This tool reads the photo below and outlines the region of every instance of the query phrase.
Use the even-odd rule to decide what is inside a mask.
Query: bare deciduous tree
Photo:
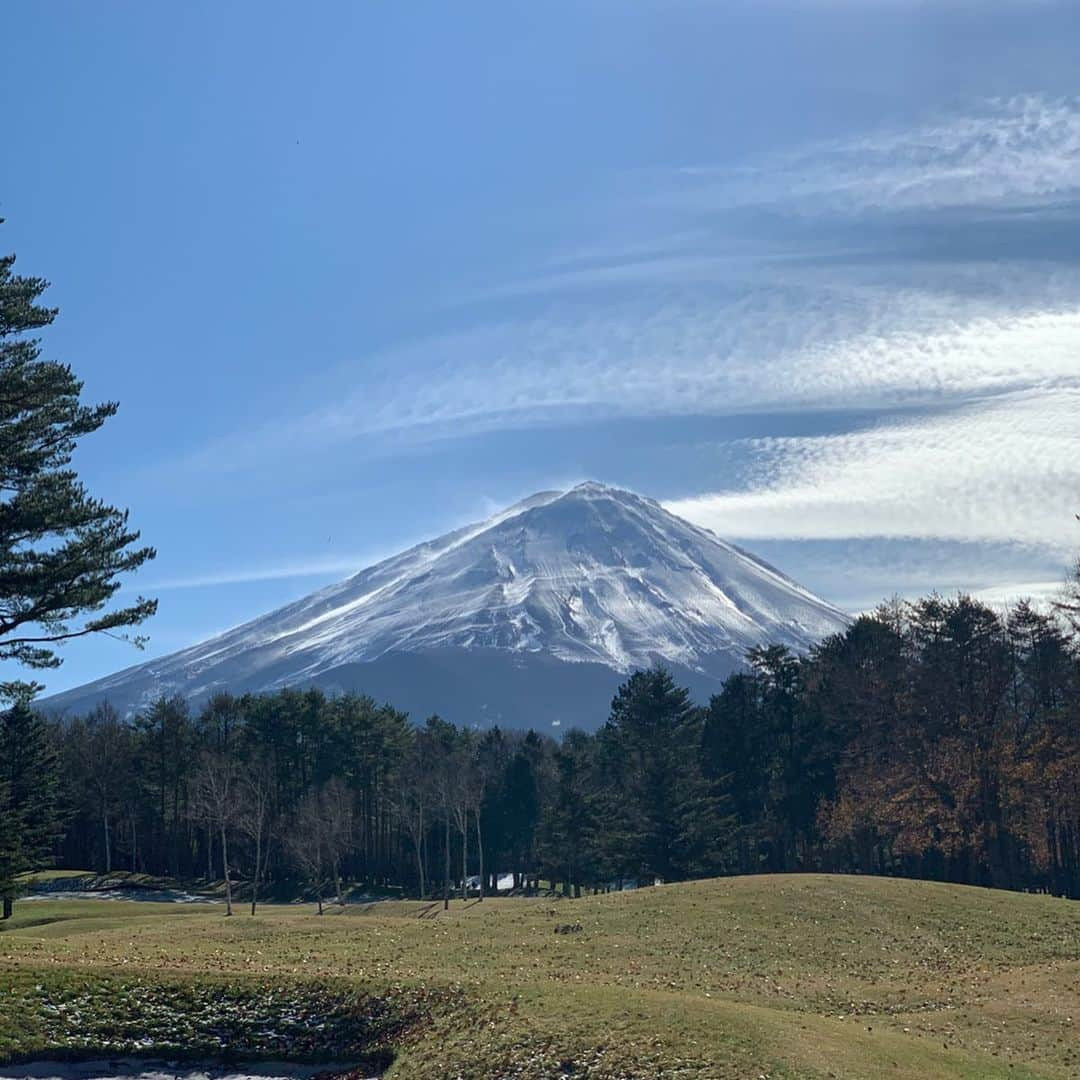
[[[286,834],[286,846],[294,861],[316,891],[318,912],[323,913],[323,890],[328,869],[333,879],[336,901],[340,905],[344,904],[340,865],[353,846],[354,834],[353,794],[344,781],[335,777],[301,802]]]
[[[191,804],[193,816],[207,823],[207,827],[217,831],[221,849],[226,895],[227,915],[233,915],[231,870],[229,864],[228,843],[229,833],[237,820],[239,808],[239,784],[235,765],[225,754],[208,752],[202,756],[193,784]]]
[[[417,867],[419,894],[422,899],[427,892],[426,853],[426,837],[437,795],[433,786],[424,740],[416,740],[402,770],[401,786],[395,801],[395,808],[403,830],[414,850]]]
[[[241,783],[239,826],[254,847],[254,855],[250,913],[255,914],[261,885],[269,859],[273,829],[273,780],[265,762],[261,760],[251,766],[243,775]]]
[[[454,824],[461,836],[461,898],[463,902],[467,899],[468,869],[468,836],[471,823],[469,808],[466,796],[466,786],[459,777],[455,777],[455,781],[451,790],[449,804],[449,812],[452,817]]]
[[[96,708],[86,720],[85,738],[80,742],[86,757],[84,766],[87,783],[102,829],[105,874],[112,872],[114,845],[114,817],[120,813],[120,793],[118,786],[123,776],[126,752],[125,731],[115,710],[106,702]]]
[[[334,880],[336,901],[339,906],[344,905],[341,875],[341,863],[352,847],[354,828],[354,806],[353,793],[339,777],[333,777],[319,792],[320,811],[324,828],[324,844],[328,863]]]
[[[315,891],[318,914],[323,914],[322,896],[324,881],[325,859],[324,827],[321,816],[320,800],[317,793],[312,792],[300,802],[289,823],[285,836],[285,846],[293,861]]]
[[[450,806],[454,822],[462,840],[461,861],[462,870],[461,889],[462,900],[467,899],[468,880],[469,833],[475,823],[479,860],[480,898],[483,899],[483,849],[480,828],[480,811],[483,799],[484,781],[479,759],[477,742],[470,732],[464,732],[459,744],[455,749],[449,774],[450,782]]]
[[[1080,634],[1080,559],[1077,559],[1072,568],[1062,596],[1054,603],[1054,607],[1062,614],[1071,625],[1074,632]]]

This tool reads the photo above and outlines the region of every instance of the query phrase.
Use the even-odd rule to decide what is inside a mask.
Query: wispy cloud
[[[643,238],[611,260],[595,249],[535,278],[500,285],[486,299],[530,298],[537,309],[529,318],[499,316],[399,346],[338,369],[329,403],[218,442],[192,458],[206,467],[242,467],[367,436],[408,432],[412,439],[543,423],[567,415],[654,415],[759,409],[889,405],[1021,389],[1076,375],[1075,351],[1080,345],[1080,269],[1027,262],[1007,266],[957,260],[922,263],[903,260],[806,265],[802,260],[702,251],[680,253],[660,234],[651,245]],[[820,201],[843,211],[968,206],[1080,194],[1080,102],[1029,97],[992,102],[909,129],[815,145],[737,170],[684,170],[681,175],[706,210],[742,200]],[[699,247],[706,232],[681,233]]]
[[[774,564],[795,570],[798,580],[819,593],[839,601],[850,612],[871,610],[893,595],[916,597],[935,590],[947,595],[963,592],[990,600],[1026,597],[1044,598],[1061,593],[1066,575],[1066,565],[1062,562],[1060,550],[1009,541],[948,540],[935,537],[846,537],[839,539],[797,539],[754,538],[747,545]]]
[[[1027,600],[1040,607],[1049,608],[1055,600],[1059,600],[1063,592],[1063,581],[1059,579],[1042,581],[1018,581],[1005,585],[994,586],[973,591],[972,596],[993,607],[1009,607],[1021,600]]]
[[[736,169],[701,166],[680,169],[674,189],[683,197],[708,206],[781,204],[802,209],[850,213],[1006,206],[1055,200],[1080,194],[1080,99],[1030,95],[986,101],[966,112],[946,113],[913,127],[812,144],[793,152],[778,154]]]
[[[1068,553],[1078,541],[1074,512],[1080,505],[1080,391],[1079,387],[1052,393],[1029,393],[964,408],[942,417],[892,425],[852,434],[756,441],[749,449],[760,457],[763,482],[750,490],[713,493],[672,502],[669,509],[729,537],[808,539],[891,537],[964,540],[1016,541]]]
[[[142,591],[147,592],[209,587],[279,580],[334,576],[345,576],[355,573],[383,557],[384,553],[368,554],[327,558],[315,558],[286,563],[226,568],[152,580],[139,586]]]
[[[347,368],[337,374],[343,388],[332,403],[258,430],[231,436],[203,450],[187,464],[208,469],[242,468],[367,437],[435,438],[544,423],[572,416],[717,414],[770,409],[810,409],[935,404],[983,395],[1071,384],[1080,378],[1080,272],[1037,268],[998,269],[988,281],[976,266],[956,265],[919,269],[906,265],[877,269],[776,267],[770,272],[684,285],[657,298],[633,297],[555,309],[534,319],[484,325],[413,343],[365,361],[362,389],[345,389],[355,377]]]

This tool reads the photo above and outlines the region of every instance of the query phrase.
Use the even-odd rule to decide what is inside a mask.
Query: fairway
[[[1080,1070],[1080,906],[1059,899],[904,880],[800,875],[721,879],[573,900],[511,898],[453,903],[450,912],[421,902],[385,902],[314,914],[308,907],[276,906],[226,919],[220,906],[80,901],[23,902],[0,937],[0,1057],[42,1055],[48,1048],[87,1054],[145,1029],[144,1043],[179,1021],[155,1021],[152,1012],[206,1009],[210,992],[220,1015],[258,1011],[258,999],[295,995],[290,1024],[359,1007],[371,1024],[363,1047],[390,1063],[390,1077],[928,1077],[1071,1077]],[[314,1035],[301,1045],[307,1056],[333,1057]],[[579,932],[554,933],[563,924],[581,925]]]

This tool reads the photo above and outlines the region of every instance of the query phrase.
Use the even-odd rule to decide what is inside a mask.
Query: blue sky
[[[1080,99],[1080,11],[1075,3],[862,0],[510,3],[485,4],[7,3],[0,49],[0,90],[7,105],[0,185],[0,247],[18,253],[20,270],[48,276],[61,316],[46,337],[46,352],[75,366],[92,398],[119,398],[121,414],[81,448],[77,463],[94,492],[126,506],[160,556],[134,584],[160,598],[150,655],[192,642],[534,491],[594,478],[631,487],[759,552],[823,595],[854,611],[890,594],[967,588],[992,598],[1052,589],[1080,543]],[[141,659],[118,641],[78,642],[46,682],[57,691]]]

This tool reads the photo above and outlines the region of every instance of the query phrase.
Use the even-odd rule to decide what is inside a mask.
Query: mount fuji
[[[159,696],[178,694],[197,704],[218,691],[245,692],[314,685],[331,692],[361,691],[405,709],[418,719],[435,712],[458,723],[508,726],[599,726],[619,682],[634,669],[662,662],[700,697],[714,691],[753,646],[778,642],[799,651],[846,626],[848,617],[765,563],[637,494],[588,481],[568,491],[539,493],[483,521],[409,549],[330,587],[194,646],[49,698],[42,704],[51,711],[73,715],[107,699],[123,715],[131,715]]]

